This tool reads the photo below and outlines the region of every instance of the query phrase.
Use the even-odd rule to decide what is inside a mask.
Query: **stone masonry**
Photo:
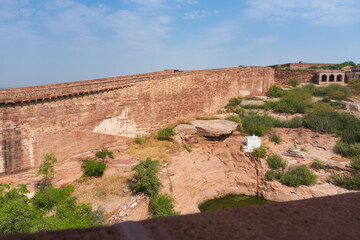
[[[274,81],[274,70],[266,67],[243,67],[239,68],[187,71],[170,70],[159,72],[128,76],[40,86],[0,90],[0,167],[0,175],[12,173],[38,167],[43,160],[43,155],[51,152],[55,154],[59,162],[80,153],[98,149],[126,144],[137,135],[147,133],[177,120],[204,114],[211,114],[224,107],[231,97],[244,96],[264,95]]]

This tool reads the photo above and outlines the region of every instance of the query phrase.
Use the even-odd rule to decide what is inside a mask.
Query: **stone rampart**
[[[291,78],[295,78],[299,79],[302,83],[315,83],[317,80],[317,70],[275,70],[275,82],[278,84],[284,85],[288,85],[290,84],[290,80]]]
[[[239,68],[190,71],[178,71],[170,70],[153,73],[60,84],[49,85],[25,88],[5,89],[0,91],[0,168],[0,175],[38,167],[43,160],[44,154],[53,152],[60,162],[72,156],[87,151],[124,144],[137,135],[147,133],[177,120],[203,114],[213,113],[224,107],[231,97],[242,96],[264,95],[274,81],[274,70],[266,67],[245,67]]]

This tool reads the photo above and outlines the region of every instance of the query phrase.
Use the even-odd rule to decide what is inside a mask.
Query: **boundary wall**
[[[153,131],[170,123],[178,120],[203,114],[211,114],[224,107],[231,97],[244,96],[265,95],[269,88],[274,82],[274,70],[267,67],[244,67],[240,68],[187,71],[168,70],[160,72],[128,76],[22,88],[6,89],[0,91],[0,168],[0,175],[8,174],[38,167],[43,160],[43,155],[47,153],[54,153],[60,163],[70,157],[84,152],[121,145],[132,141],[133,137]]]

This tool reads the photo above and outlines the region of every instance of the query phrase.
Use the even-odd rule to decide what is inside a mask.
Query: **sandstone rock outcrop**
[[[226,120],[196,120],[191,123],[196,127],[196,128],[199,135],[206,137],[214,137],[212,138],[219,137],[229,135],[234,131],[235,131],[238,125],[239,124],[232,121]]]
[[[176,134],[175,139],[181,142],[182,140],[186,140],[191,136],[197,133],[197,130],[195,126],[194,125],[186,124],[178,124],[174,129],[174,130]]]

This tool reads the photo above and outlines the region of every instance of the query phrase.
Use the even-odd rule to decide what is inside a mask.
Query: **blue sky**
[[[0,0],[0,88],[6,88],[82,80],[140,73],[170,69],[199,69],[229,67],[241,65],[252,65],[259,66],[298,61],[339,63],[348,60],[360,63],[360,0],[178,0],[111,0],[107,1],[83,0]]]

